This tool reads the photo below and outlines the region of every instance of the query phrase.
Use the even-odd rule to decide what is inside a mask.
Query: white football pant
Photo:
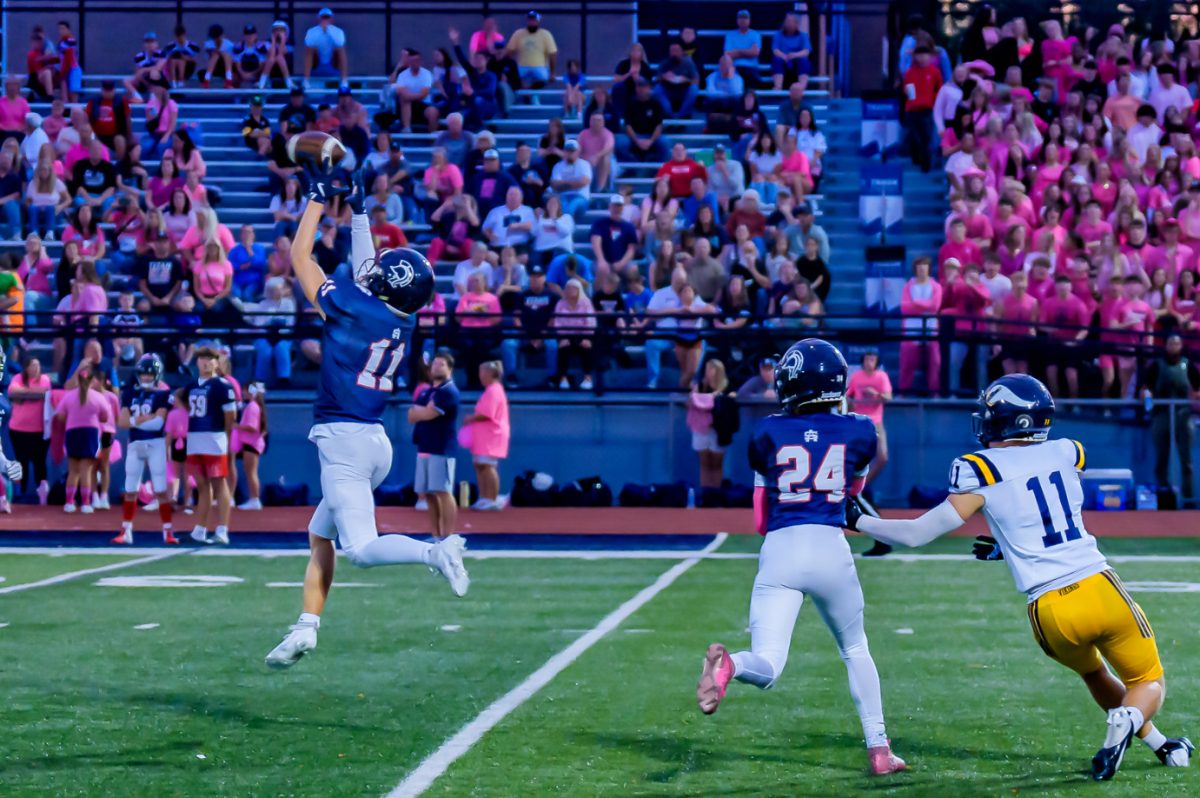
[[[129,442],[127,449],[125,467],[125,493],[137,493],[144,473],[148,467],[153,490],[157,493],[164,493],[168,488],[167,471],[167,452],[164,438],[153,438]]]
[[[373,490],[385,480],[392,466],[392,446],[381,425],[338,422],[315,425],[308,436],[318,446],[321,468],[322,498],[309,524],[309,532],[320,537],[339,540],[346,556],[355,565],[363,567],[403,563],[427,563],[432,545],[403,535],[379,536],[376,523]]]
[[[737,679],[765,689],[772,686],[786,665],[795,623],[806,594],[810,597],[834,637],[847,668],[851,695],[858,710],[868,747],[886,744],[879,676],[868,647],[864,626],[864,599],[850,549],[841,528],[822,525],[802,525],[771,531],[762,544],[750,605],[751,651],[732,654]]]

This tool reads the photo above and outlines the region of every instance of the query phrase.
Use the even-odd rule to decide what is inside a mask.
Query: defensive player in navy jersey
[[[430,302],[434,289],[433,269],[423,255],[411,249],[385,250],[376,255],[367,217],[363,211],[361,173],[355,175],[349,202],[353,210],[351,270],[341,267],[328,279],[312,257],[312,249],[325,202],[337,192],[329,175],[306,169],[309,200],[292,247],[293,268],[306,295],[324,319],[321,374],[310,439],[318,446],[323,497],[309,525],[311,555],[304,580],[302,613],[285,638],[265,658],[269,667],[288,668],[316,647],[318,626],[334,575],[336,538],[350,562],[360,567],[413,563],[426,565],[442,573],[457,596],[466,595],[470,581],[462,560],[465,544],[461,536],[452,535],[433,545],[399,534],[378,535],[372,490],[385,480],[393,461],[391,444],[381,423],[385,407],[403,363],[418,310]]]
[[[846,496],[859,492],[876,451],[877,435],[874,424],[864,416],[840,413],[846,390],[848,369],[842,354],[825,340],[810,338],[794,344],[775,367],[775,388],[784,412],[761,419],[754,432],[748,453],[756,477],[755,509],[758,532],[765,535],[750,604],[751,650],[731,654],[723,644],[713,643],[707,650],[697,692],[699,706],[706,715],[716,711],[731,680],[743,681],[764,689],[772,686],[784,670],[796,619],[806,595],[810,596],[834,637],[848,672],[850,691],[861,720],[872,773],[880,775],[906,769],[905,763],[891,752],[885,728],[879,679],[864,629],[864,601],[853,559],[844,535]]]
[[[148,469],[152,486],[157,498],[164,543],[173,544],[179,543],[172,531],[172,507],[168,491],[167,468],[167,454],[164,435],[166,416],[172,402],[169,389],[161,381],[164,366],[157,355],[148,352],[140,358],[136,366],[136,383],[126,385],[122,391],[119,427],[129,430],[129,442],[125,465],[125,493],[124,497],[122,531],[112,542],[127,545],[133,545],[133,521],[137,507],[137,495],[144,471]]]
[[[236,398],[233,386],[218,374],[219,353],[212,345],[203,345],[196,350],[195,357],[199,378],[185,387],[189,413],[189,424],[187,436],[187,466],[197,485],[196,523],[190,536],[195,542],[229,544],[229,530],[222,520],[229,517],[231,497],[228,484],[228,458],[230,435],[236,416]],[[217,514],[214,535],[209,539],[208,528],[209,514],[214,510]]]

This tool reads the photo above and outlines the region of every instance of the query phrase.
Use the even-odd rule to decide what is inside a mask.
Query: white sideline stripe
[[[704,556],[693,556],[676,564],[662,574],[653,582],[604,618],[594,627],[551,658],[521,683],[493,703],[428,757],[395,788],[385,798],[415,798],[423,793],[459,758],[468,752],[481,738],[545,686],[595,644],[702,560]],[[724,543],[729,535],[722,533],[700,551],[700,555],[707,555]]]
[[[698,550],[529,550],[468,550],[464,554],[466,559],[482,560],[493,559],[523,559],[638,560],[655,559],[678,560],[697,558],[709,560],[737,560],[758,559],[756,552],[706,552]],[[118,551],[110,548],[80,547],[33,547],[12,546],[0,548],[0,555],[29,554],[48,556],[91,555],[146,555],[163,554],[163,549],[147,547],[122,548]],[[169,551],[171,555],[189,553],[198,557],[257,557],[266,559],[310,556],[307,549],[249,548],[221,549],[188,549]],[[893,553],[881,558],[864,558],[879,562],[971,562],[975,557],[965,554]],[[1106,555],[1111,563],[1200,563],[1200,555]]]
[[[33,582],[8,586],[0,589],[0,594],[14,593],[35,588],[63,583],[81,577],[118,570],[161,560],[187,553],[187,550],[172,550],[174,551],[159,552],[153,555],[87,569],[64,573]]]

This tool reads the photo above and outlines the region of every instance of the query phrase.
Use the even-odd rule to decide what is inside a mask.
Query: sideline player
[[[810,597],[835,639],[848,672],[850,691],[861,719],[872,773],[882,775],[906,769],[905,762],[893,754],[886,734],[878,672],[870,654],[864,626],[864,600],[851,552],[842,530],[847,494],[859,493],[877,446],[875,425],[864,416],[838,414],[845,395],[848,367],[839,350],[824,340],[809,337],[791,346],[775,368],[775,389],[784,411],[759,421],[750,444],[750,464],[756,474],[755,509],[758,532],[765,534],[750,603],[751,650],[732,654],[718,642],[708,647],[697,691],[698,706],[706,715],[716,711],[732,678],[765,689],[772,686],[785,668],[796,618],[806,595]],[[848,473],[855,479],[847,485]]]
[[[377,533],[372,490],[384,481],[393,463],[392,446],[381,423],[387,401],[395,388],[395,374],[400,374],[418,310],[428,303],[434,291],[433,269],[423,255],[411,249],[383,250],[377,258],[364,206],[360,172],[353,177],[351,271],[341,266],[328,280],[311,255],[324,204],[337,192],[330,175],[306,169],[309,200],[292,247],[292,264],[306,296],[325,320],[322,335],[323,359],[310,439],[317,445],[321,466],[322,499],[309,524],[310,557],[304,580],[302,613],[285,638],[265,657],[268,667],[288,668],[316,646],[320,618],[334,577],[336,537],[350,562],[362,568],[406,563],[424,564],[441,572],[456,595],[464,596],[470,581],[462,560],[465,541],[454,534],[432,545],[404,535]]]
[[[167,468],[167,454],[164,435],[166,416],[171,404],[170,391],[160,383],[164,366],[157,354],[147,353],[140,358],[135,368],[136,384],[127,384],[123,390],[118,425],[129,430],[129,442],[125,465],[125,492],[123,504],[122,532],[111,541],[116,544],[133,545],[133,521],[137,508],[137,496],[144,470],[149,469],[151,483],[158,503],[164,543],[171,545],[180,543],[172,531],[172,507],[168,493]]]
[[[228,526],[222,522],[229,517],[231,499],[228,486],[228,456],[230,435],[236,417],[236,397],[232,385],[218,374],[219,353],[213,345],[207,344],[196,349],[195,356],[199,378],[184,388],[188,403],[189,422],[186,447],[188,469],[195,479],[197,492],[196,523],[190,537],[197,543],[218,543],[226,546],[230,543]],[[207,523],[212,512],[216,513],[216,525],[213,538],[209,539]]]
[[[950,473],[950,495],[945,502],[915,520],[886,520],[865,515],[853,504],[847,515],[851,527],[892,544],[918,547],[959,527],[981,509],[995,538],[981,536],[974,548],[977,559],[1007,561],[1018,589],[1028,595],[1028,613],[1034,636],[1046,654],[1080,675],[1097,703],[1108,712],[1106,740],[1092,760],[1093,778],[1106,781],[1114,776],[1135,733],[1168,766],[1187,766],[1194,747],[1187,738],[1166,738],[1150,721],[1165,698],[1164,673],[1150,624],[1082,524],[1083,493],[1078,474],[1087,464],[1082,444],[1068,439],[1048,440],[1055,413],[1054,401],[1042,382],[1026,375],[1008,375],[993,382],[982,394],[973,421],[975,436],[985,448],[954,460]]]

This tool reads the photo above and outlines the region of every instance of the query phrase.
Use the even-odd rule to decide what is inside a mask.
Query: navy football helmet
[[[408,248],[383,250],[373,263],[367,264],[366,272],[359,281],[365,289],[405,316],[413,314],[430,303],[435,289],[434,271],[428,260],[418,251]]]
[[[848,366],[841,352],[827,341],[817,338],[807,338],[793,344],[778,361],[775,368],[775,389],[780,402],[787,409],[815,403],[839,403],[844,399],[847,386]]]
[[[973,433],[980,443],[985,446],[993,442],[1008,440],[1043,441],[1047,439],[1055,415],[1055,403],[1050,393],[1042,382],[1030,376],[1022,374],[1012,374],[1000,378],[991,383],[980,395],[978,403],[979,409],[972,415]]]
[[[152,384],[157,385],[161,380],[164,371],[164,367],[162,362],[158,355],[151,353],[146,353],[141,356],[135,367],[135,373],[140,381],[143,376],[152,377]]]

